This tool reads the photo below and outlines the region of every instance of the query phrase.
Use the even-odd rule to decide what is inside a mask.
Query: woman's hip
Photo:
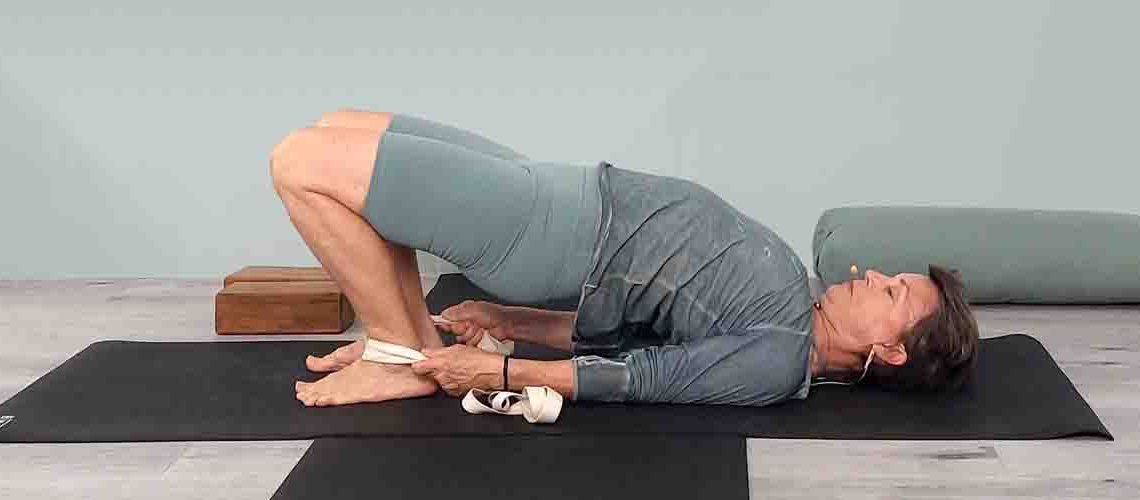
[[[384,239],[433,254],[456,265],[475,284],[508,301],[525,302],[545,301],[575,296],[587,272],[595,240],[600,210],[595,166],[501,158],[436,139],[398,133],[383,134],[362,215]]]

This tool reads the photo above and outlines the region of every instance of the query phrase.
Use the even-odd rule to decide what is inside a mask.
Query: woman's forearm
[[[511,358],[508,363],[509,391],[521,392],[526,386],[547,386],[559,393],[567,400],[572,400],[574,393],[574,366],[572,360],[542,361]],[[500,389],[502,381],[500,376],[499,384]]]
[[[511,339],[547,346],[569,352],[573,349],[571,341],[573,325],[576,312],[572,311],[554,311],[517,306],[506,307],[512,325],[510,335]]]

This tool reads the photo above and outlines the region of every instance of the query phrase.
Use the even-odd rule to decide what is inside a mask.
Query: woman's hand
[[[456,344],[442,349],[423,349],[423,353],[428,359],[412,363],[411,368],[415,374],[431,376],[448,395],[459,397],[473,388],[488,390],[502,389],[502,368],[504,361],[504,356],[461,344]]]
[[[509,313],[506,306],[484,301],[473,301],[469,300],[446,309],[440,314],[443,318],[450,321],[435,323],[437,328],[457,335],[456,342],[470,346],[477,346],[483,335],[489,335],[501,341],[511,339],[514,326],[509,319]]]

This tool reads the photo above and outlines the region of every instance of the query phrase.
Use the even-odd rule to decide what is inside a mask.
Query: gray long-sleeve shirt
[[[686,180],[612,168],[608,170],[609,190],[602,193],[611,216],[609,228],[583,294],[574,330],[574,400],[748,405],[761,406],[789,399],[806,399],[810,384],[811,318],[812,298],[806,270],[792,250],[773,231],[743,214],[700,185]]]

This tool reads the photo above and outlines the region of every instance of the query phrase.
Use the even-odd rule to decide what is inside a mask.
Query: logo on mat
[[[2,415],[4,416],[0,416],[0,429],[1,429],[13,421],[14,421],[15,417],[14,416],[6,415]]]

